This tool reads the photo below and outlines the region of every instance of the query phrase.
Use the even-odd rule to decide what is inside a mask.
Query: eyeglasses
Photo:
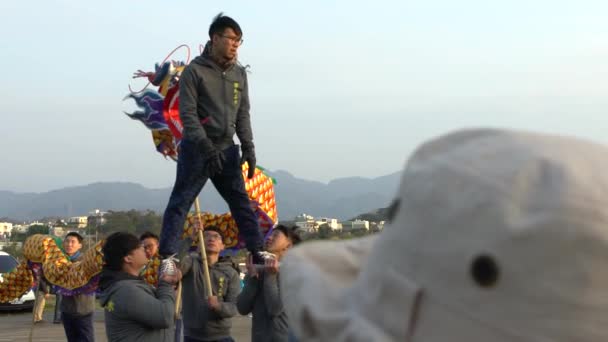
[[[242,45],[244,41],[244,40],[237,36],[236,37],[224,35],[221,35],[222,37],[230,40],[233,44]]]
[[[223,238],[218,234],[204,234],[204,239],[215,240],[220,240]]]

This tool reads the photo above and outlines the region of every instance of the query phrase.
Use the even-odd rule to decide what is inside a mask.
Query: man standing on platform
[[[249,167],[248,178],[252,178],[255,170],[256,160],[250,116],[247,73],[244,67],[237,63],[237,51],[243,42],[243,33],[238,23],[231,18],[220,13],[213,19],[208,32],[210,38],[202,54],[196,58],[186,67],[181,76],[179,85],[180,117],[183,124],[183,135],[178,156],[176,179],[163,219],[159,251],[161,257],[168,258],[178,252],[178,239],[184,226],[187,213],[209,178],[219,193],[227,203],[239,229],[239,233],[247,248],[253,255],[254,262],[262,264],[262,257],[257,253],[263,249],[263,237],[259,230],[257,219],[251,208],[242,175],[241,165],[246,161]],[[241,154],[233,139],[235,132],[239,139]]]

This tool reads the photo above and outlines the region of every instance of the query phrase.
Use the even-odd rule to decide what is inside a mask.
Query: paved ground
[[[0,312],[0,342],[8,342],[29,341],[29,335],[32,330],[32,312],[12,312],[8,313]],[[53,324],[53,307],[46,307],[44,314],[44,318],[45,322],[36,324],[34,327],[32,341],[49,342],[66,341],[62,324]],[[233,319],[232,336],[237,341],[250,341],[251,319],[248,317],[238,316]],[[96,342],[102,342],[107,341],[105,334],[105,328],[103,320],[103,311],[99,308],[95,314],[95,334]]]

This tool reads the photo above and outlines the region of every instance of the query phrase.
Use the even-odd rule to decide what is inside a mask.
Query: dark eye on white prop
[[[399,209],[400,203],[399,199],[395,199],[387,209],[387,216],[388,222],[392,222],[397,213],[397,212]]]
[[[493,257],[486,255],[481,255],[476,257],[473,261],[471,265],[471,275],[476,284],[481,287],[485,288],[489,288],[495,286],[498,281],[499,277],[499,267]]]

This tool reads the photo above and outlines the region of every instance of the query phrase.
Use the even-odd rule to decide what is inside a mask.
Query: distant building
[[[13,229],[13,224],[8,222],[0,222],[0,238],[6,239],[10,237],[12,233]]]
[[[108,213],[103,211],[100,210],[100,209],[96,209],[90,212],[89,213],[88,220],[88,224],[92,226],[97,226],[102,225],[107,221],[105,217],[104,216]]]
[[[370,231],[374,232],[378,232],[383,230],[385,221],[380,221],[378,222],[370,222]]]
[[[295,225],[296,226],[303,231],[308,232],[315,232],[317,228],[316,224],[317,223],[313,220],[309,221],[298,221],[294,223]]]
[[[342,222],[342,228],[344,231],[355,230],[360,230],[364,229],[369,231],[370,224],[369,221],[365,220],[357,220],[359,219],[352,221],[346,221]]]
[[[320,218],[316,220],[316,227],[326,224],[330,229],[335,231],[337,230],[341,230],[342,226],[339,224],[337,219],[333,218]]]
[[[313,216],[304,213],[297,215],[294,220],[294,225],[296,226],[303,231],[308,232],[315,232],[318,226],[317,225],[315,221]]]
[[[28,225],[14,225],[13,228],[13,232],[18,233],[26,233],[29,227]]]
[[[69,226],[75,227],[81,229],[86,227],[87,225],[88,220],[87,216],[78,216],[74,217],[70,217],[67,222]]]
[[[304,213],[300,213],[302,214],[297,215],[294,220],[296,222],[301,221],[299,222],[305,221],[314,220],[314,217],[310,215]]]
[[[53,223],[53,227],[54,226],[64,227],[67,226],[68,222],[66,220],[62,219],[59,219]]]
[[[369,221],[365,220],[358,220],[358,219],[352,222],[352,229],[355,230],[362,229],[369,230]]]
[[[102,217],[108,213],[98,209],[94,209],[93,211],[89,212],[89,216],[98,216]]]

